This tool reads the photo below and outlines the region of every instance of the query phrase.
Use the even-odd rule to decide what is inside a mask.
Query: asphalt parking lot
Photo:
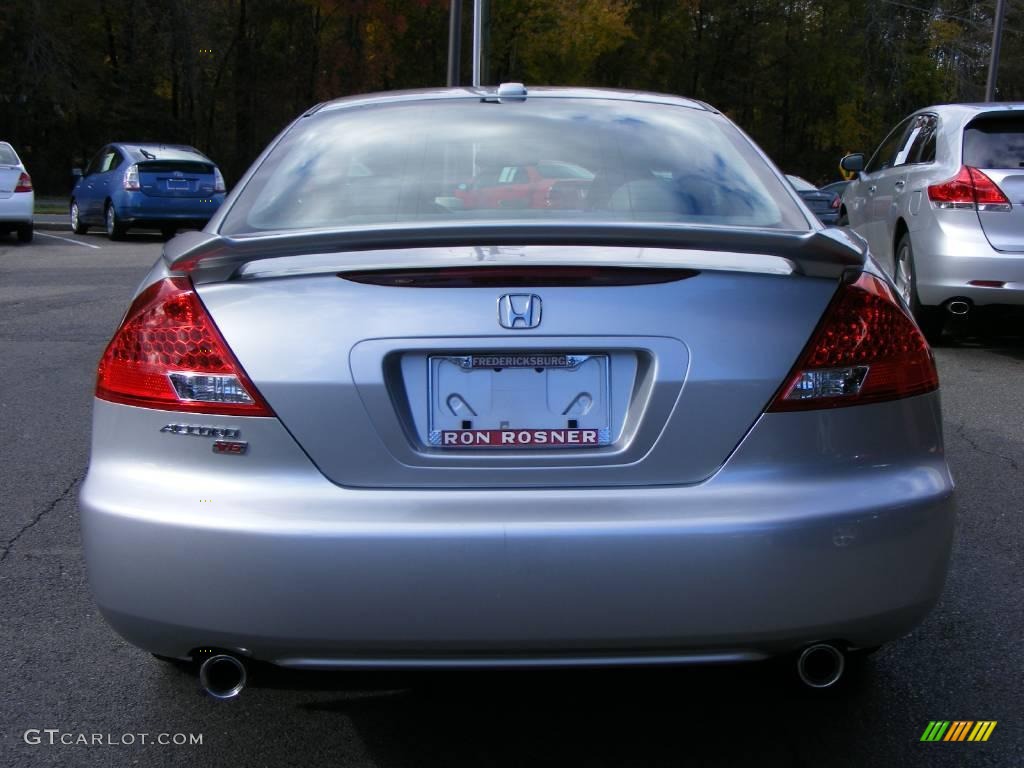
[[[0,681],[0,765],[167,765],[522,766],[810,766],[1023,765],[1024,756],[1024,328],[995,327],[937,349],[949,460],[958,484],[959,522],[953,565],[942,601],[918,631],[872,656],[865,672],[842,691],[811,695],[771,665],[689,670],[271,676],[232,702],[218,703],[200,694],[195,678],[124,643],[104,624],[90,598],[79,543],[75,496],[87,465],[94,365],[135,288],[159,253],[160,238],[139,235],[123,243],[51,230],[26,247],[0,237],[0,504],[0,643],[5,661]],[[28,728],[124,739],[123,734],[202,734],[202,745],[96,744],[25,743]],[[998,720],[987,743],[920,743],[919,738],[930,720]]]

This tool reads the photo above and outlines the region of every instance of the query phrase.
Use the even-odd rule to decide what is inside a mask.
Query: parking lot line
[[[94,245],[69,238],[54,235],[36,231],[34,235],[39,236],[46,237],[63,241],[94,249],[102,249],[101,246]]]

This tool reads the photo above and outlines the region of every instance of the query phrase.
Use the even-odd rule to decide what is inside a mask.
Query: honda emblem
[[[501,326],[507,329],[534,328],[540,325],[541,319],[541,298],[533,294],[507,294],[500,297],[498,303],[498,318]]]

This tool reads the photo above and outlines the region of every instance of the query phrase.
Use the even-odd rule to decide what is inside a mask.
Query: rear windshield
[[[0,144],[0,165],[18,165],[19,163],[18,157],[11,147],[7,145]]]
[[[1016,118],[985,118],[972,122],[964,131],[964,164],[970,166],[983,169],[1014,169],[1024,167],[1024,119]]]
[[[278,230],[365,226],[380,223],[534,220],[622,222],[627,221],[677,222],[807,230],[809,225],[779,179],[743,135],[720,115],[691,108],[611,100],[534,98],[525,102],[500,104],[460,99],[327,110],[300,121],[270,153],[229,211],[220,229],[225,235]]]
[[[182,161],[150,161],[137,164],[141,173],[164,174],[171,174],[178,173],[196,175],[208,175],[213,173],[213,165],[206,163]]]

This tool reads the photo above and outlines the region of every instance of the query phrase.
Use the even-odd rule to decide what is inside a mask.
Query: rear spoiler
[[[509,246],[578,246],[633,247],[764,255],[786,259],[798,274],[836,279],[850,268],[863,268],[868,255],[864,240],[842,229],[795,231],[655,223],[538,223],[444,222],[434,224],[398,225],[292,232],[274,232],[228,237],[206,232],[187,232],[165,245],[163,256],[169,272],[189,274],[197,284],[229,280],[242,266],[255,261],[293,256],[396,249]],[[663,266],[687,266],[681,261]]]

